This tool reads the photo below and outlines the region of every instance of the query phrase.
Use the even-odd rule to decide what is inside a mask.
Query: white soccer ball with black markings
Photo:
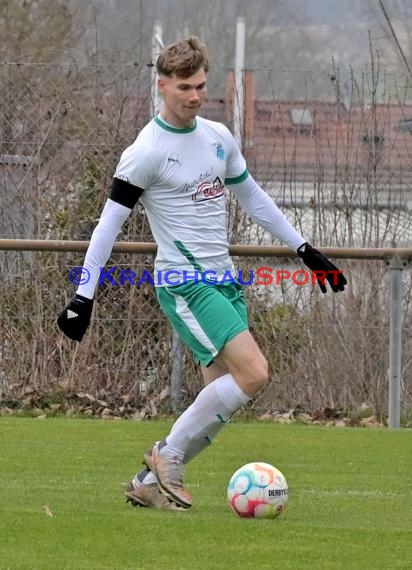
[[[285,477],[278,469],[268,463],[258,462],[253,462],[245,465],[238,469],[232,476],[229,482],[227,492],[227,496],[230,507],[239,517],[246,518],[265,518],[272,519],[276,518],[285,510],[288,499],[288,485]]]

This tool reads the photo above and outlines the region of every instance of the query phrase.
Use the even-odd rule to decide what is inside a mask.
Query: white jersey
[[[223,124],[197,117],[193,128],[177,129],[165,123],[158,115],[144,127],[133,144],[123,152],[114,176],[145,190],[140,199],[145,208],[153,236],[158,246],[155,269],[162,272],[170,270],[187,271],[188,276],[193,272],[213,271],[216,278],[222,278],[227,270],[233,273],[234,267],[228,252],[226,203],[224,193],[226,184],[239,183],[248,177],[245,161],[233,136]]]

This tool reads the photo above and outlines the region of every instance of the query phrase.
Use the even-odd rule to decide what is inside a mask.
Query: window
[[[299,108],[295,108],[290,110],[291,120],[294,125],[307,127],[313,125],[314,121],[311,111],[307,109]]]

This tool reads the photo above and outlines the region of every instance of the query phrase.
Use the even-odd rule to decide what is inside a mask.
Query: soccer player
[[[164,283],[156,287],[156,294],[162,310],[201,366],[205,386],[194,401],[175,422],[170,432],[162,441],[156,442],[144,455],[145,468],[131,480],[125,495],[134,505],[171,510],[188,509],[193,500],[184,485],[183,466],[205,448],[238,409],[248,403],[268,381],[268,364],[248,328],[247,310],[241,285],[231,282],[217,283],[198,278],[205,271],[214,272],[217,281],[229,272],[234,276],[234,266],[228,252],[225,199],[226,188],[232,191],[239,203],[253,220],[295,251],[312,271],[319,273],[318,283],[324,293],[328,284],[334,292],[343,291],[346,283],[344,275],[322,254],[311,246],[291,225],[275,204],[248,172],[244,158],[233,136],[223,124],[202,118],[198,114],[207,92],[208,55],[206,46],[192,36],[167,46],[157,60],[158,86],[163,102],[160,113],[145,126],[132,145],[123,152],[114,175],[111,192],[91,239],[84,263],[91,277],[87,283],[79,286],[75,296],[59,315],[57,324],[68,337],[80,342],[90,322],[94,295],[101,268],[106,264],[119,231],[139,199],[143,203],[158,250],[155,265],[156,271],[175,270],[186,277],[181,283],[171,286]]]

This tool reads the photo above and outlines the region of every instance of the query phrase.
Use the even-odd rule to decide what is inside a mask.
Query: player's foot
[[[161,491],[170,499],[183,507],[188,508],[192,506],[192,498],[183,485],[183,462],[177,457],[168,457],[160,453],[160,449],[165,445],[164,442],[156,442],[151,449],[145,453],[143,462],[147,467],[156,477]]]
[[[126,502],[131,502],[132,506],[139,507],[145,507],[157,509],[180,511],[186,510],[186,509],[167,498],[160,490],[157,484],[144,485],[144,484],[131,481],[128,485],[125,492],[126,498]]]

